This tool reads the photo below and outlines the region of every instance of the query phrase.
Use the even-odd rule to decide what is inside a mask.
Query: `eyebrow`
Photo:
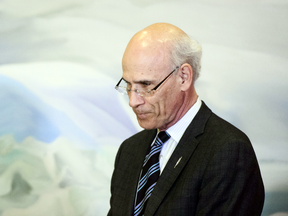
[[[136,84],[141,84],[146,85],[152,83],[152,81],[148,80],[141,80],[133,82]],[[130,82],[126,80],[122,77],[122,78],[126,83],[131,85],[131,83]]]

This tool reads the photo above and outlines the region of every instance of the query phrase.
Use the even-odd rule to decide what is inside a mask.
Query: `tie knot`
[[[163,144],[170,138],[170,135],[165,131],[161,131],[160,133],[159,131],[158,137],[161,141]]]

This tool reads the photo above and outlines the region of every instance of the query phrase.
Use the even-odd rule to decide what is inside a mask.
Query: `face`
[[[164,130],[171,126],[178,121],[177,117],[181,106],[183,103],[183,97],[179,87],[179,81],[176,70],[154,93],[147,97],[143,97],[132,91],[129,95],[129,103],[137,117],[138,122],[140,126],[146,129],[150,129],[159,128],[160,130]],[[132,90],[135,89],[152,89],[158,84],[174,69],[165,59],[167,59],[163,53],[157,51],[157,53],[137,56],[125,54],[123,58],[123,77],[129,84]]]

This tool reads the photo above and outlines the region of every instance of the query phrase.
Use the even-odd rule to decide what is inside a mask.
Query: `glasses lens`
[[[132,90],[131,89],[131,85],[127,84],[127,82],[126,82],[122,79],[118,86],[115,87],[115,89],[116,89],[122,94],[129,95],[133,92],[134,92],[140,96],[145,97],[147,97],[153,95],[155,91],[153,89],[152,91],[147,89],[140,89],[142,88],[138,89],[139,88]]]
[[[127,83],[122,79],[120,83],[119,82],[118,86],[115,87],[119,92],[123,94],[127,94]]]
[[[118,91],[119,92],[122,94],[128,95],[127,94],[127,88],[121,86],[117,86],[115,87]]]

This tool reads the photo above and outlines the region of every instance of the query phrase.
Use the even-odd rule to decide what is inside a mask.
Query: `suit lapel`
[[[173,184],[177,179],[179,175],[191,157],[194,151],[198,144],[198,140],[195,138],[204,132],[205,125],[208,119],[211,114],[211,110],[206,106],[204,102],[202,102],[202,105],[199,111],[194,118],[186,130],[173,153],[170,158],[157,182],[157,183],[150,198],[149,199],[145,213],[145,216],[151,216],[155,213],[162,201],[165,197]]]

